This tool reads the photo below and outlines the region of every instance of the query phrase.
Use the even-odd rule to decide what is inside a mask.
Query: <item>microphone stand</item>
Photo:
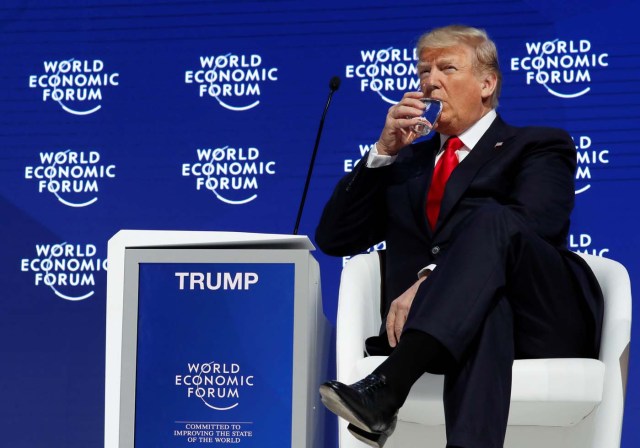
[[[293,235],[297,235],[300,222],[309,186],[316,157],[325,119],[333,94],[339,87],[341,79],[337,76],[331,78],[329,85],[330,91],[328,97],[320,122],[311,159],[304,187],[302,198],[300,203],[295,226],[293,231]]]

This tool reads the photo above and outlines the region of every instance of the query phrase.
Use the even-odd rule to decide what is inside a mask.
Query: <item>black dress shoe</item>
[[[366,432],[379,434],[388,433],[395,425],[397,413],[399,407],[398,400],[388,384],[385,377],[380,374],[371,374],[362,380],[351,385],[346,385],[337,381],[331,381],[323,384],[320,388],[320,393],[322,401],[329,410]]]
[[[353,424],[349,424],[347,427],[348,431],[357,439],[371,447],[378,448],[382,448],[386,442],[388,438],[393,432],[395,430],[397,419],[394,419],[392,424],[390,428],[386,431],[382,433],[372,433],[359,428]]]

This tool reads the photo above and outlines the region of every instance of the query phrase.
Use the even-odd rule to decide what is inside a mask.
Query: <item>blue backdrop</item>
[[[569,244],[572,248],[617,259],[628,268],[634,285],[639,278],[636,200],[640,168],[640,138],[639,39],[635,31],[640,4],[630,0],[553,2],[548,0],[434,1],[333,0],[209,1],[5,0],[0,7],[0,352],[3,361],[0,371],[0,445],[14,447],[100,447],[103,443],[106,241],[121,228],[212,230],[291,233],[330,77],[343,77],[327,120],[300,232],[312,236],[323,205],[336,182],[376,140],[389,106],[415,85],[413,47],[419,35],[428,28],[458,22],[485,28],[498,44],[505,83],[499,111],[508,123],[558,126],[569,130],[578,147],[577,202]],[[632,348],[623,445],[628,448],[640,445],[638,390],[640,384],[636,346]],[[315,253],[321,264],[325,311],[331,322],[335,320],[338,275],[343,261]]]

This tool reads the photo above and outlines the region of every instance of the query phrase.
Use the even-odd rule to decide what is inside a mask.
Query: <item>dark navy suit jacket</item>
[[[555,248],[562,255],[574,278],[566,280],[579,283],[592,317],[595,330],[594,349],[598,353],[603,307],[602,294],[593,273],[581,257],[567,249],[566,243],[574,200],[574,180],[576,165],[576,149],[568,133],[558,129],[535,127],[516,128],[508,125],[498,116],[474,148],[452,173],[446,187],[437,224],[433,231],[429,226],[425,211],[427,193],[440,144],[439,134],[429,140],[404,147],[393,164],[380,168],[366,168],[366,157],[339,182],[324,211],[316,233],[316,243],[326,253],[337,256],[354,255],[383,240],[387,242],[384,313],[391,302],[416,281],[416,273],[422,268],[438,261],[447,251],[447,246],[463,231],[469,217],[480,207],[496,203],[508,208],[538,235]]]

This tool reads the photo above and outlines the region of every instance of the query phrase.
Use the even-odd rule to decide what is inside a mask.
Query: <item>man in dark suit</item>
[[[338,184],[323,213],[315,238],[322,251],[335,256],[352,255],[386,239],[385,314],[381,338],[368,344],[389,357],[369,377],[349,386],[333,380],[321,386],[322,399],[329,409],[350,422],[349,429],[357,437],[373,446],[382,446],[395,427],[396,415],[414,382],[426,371],[445,374],[444,399],[448,447],[495,448],[503,446],[509,408],[512,364],[515,358],[590,357],[598,356],[603,303],[598,283],[584,261],[565,247],[574,200],[575,146],[567,133],[558,129],[508,126],[495,111],[501,80],[495,45],[481,29],[451,25],[423,35],[418,44],[418,68],[422,92],[407,92],[399,103],[389,109],[383,131],[371,152]],[[412,144],[418,136],[414,130],[424,109],[423,96],[441,100],[444,108],[434,128],[438,133],[429,141]]]

